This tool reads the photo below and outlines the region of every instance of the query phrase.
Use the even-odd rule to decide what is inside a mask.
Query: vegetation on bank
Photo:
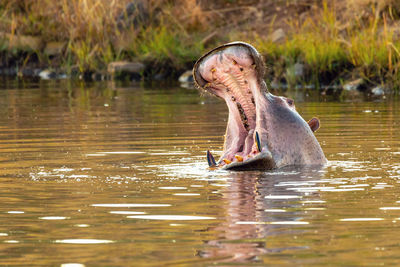
[[[300,24],[291,25],[291,33],[289,38],[282,43],[277,44],[261,36],[255,38],[255,45],[259,48],[260,52],[266,56],[275,74],[286,71],[285,77],[288,83],[298,82],[298,78],[293,75],[287,67],[299,62],[306,64],[308,71],[307,79],[316,83],[327,81],[331,83],[340,83],[345,80],[361,78],[370,84],[383,84],[398,89],[400,85],[400,33],[399,14],[400,8],[396,10],[388,2],[385,6],[382,1],[375,2],[381,2],[382,6],[376,5],[367,5],[369,11],[368,15],[357,17],[357,12],[350,18],[345,17],[341,19],[334,6],[329,6],[325,1],[315,17],[309,17]],[[360,11],[364,11],[365,7],[358,6]]]
[[[177,1],[178,8],[168,1],[135,1],[81,0],[61,1],[43,0],[39,1],[25,0],[11,0],[0,3],[0,48],[3,65],[12,64],[17,61],[21,66],[33,60],[42,65],[59,66],[69,69],[76,66],[81,72],[105,69],[108,63],[117,60],[138,60],[150,62],[154,65],[166,65],[176,68],[184,68],[186,63],[191,62],[201,54],[204,49],[201,42],[202,35],[196,30],[196,19],[188,15],[193,13],[197,7],[194,1]],[[55,44],[61,46],[61,52],[55,55],[46,53],[47,44]],[[19,36],[38,37],[33,41],[19,38]]]
[[[150,76],[158,72],[165,72],[175,77],[186,69],[190,69],[193,63],[202,53],[218,44],[235,40],[242,40],[253,44],[266,58],[272,80],[293,85],[300,83],[326,84],[340,84],[347,80],[361,78],[370,85],[383,84],[396,89],[400,87],[400,4],[395,0],[335,0],[329,1],[307,0],[271,0],[267,1],[245,0],[204,1],[188,0],[167,1],[137,0],[108,1],[104,0],[37,1],[27,0],[0,1],[0,67],[17,66],[21,68],[30,64],[60,68],[68,72],[74,69],[83,72],[105,70],[110,62],[123,60],[144,62],[148,68],[144,71]],[[19,41],[21,36],[37,38],[35,46],[33,41]],[[295,63],[302,66],[301,76],[293,69]],[[58,52],[49,52],[54,44],[59,46]]]

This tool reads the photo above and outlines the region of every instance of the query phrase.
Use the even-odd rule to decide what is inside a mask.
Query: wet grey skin
[[[217,162],[209,151],[207,151],[207,158],[210,168],[221,168],[231,170],[267,170],[292,165],[324,165],[327,161],[321,148],[313,132],[319,128],[319,120],[315,117],[307,123],[297,112],[293,100],[269,93],[264,79],[265,67],[262,57],[254,47],[244,42],[233,42],[218,47],[203,55],[194,65],[193,73],[195,84],[198,89],[212,94],[225,100],[229,110],[229,114],[222,156]]]

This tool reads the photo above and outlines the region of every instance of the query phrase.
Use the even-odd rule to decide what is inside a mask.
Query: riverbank
[[[12,0],[0,6],[0,75],[49,78],[78,78],[88,80],[110,79],[141,80],[154,80],[177,79],[181,74],[190,69],[197,58],[214,46],[234,40],[241,40],[253,44],[264,56],[269,70],[266,79],[273,87],[280,86],[318,88],[341,88],[347,91],[366,91],[386,94],[400,91],[400,4],[390,0],[319,1],[315,0],[220,1],[216,4],[210,1],[181,0],[172,2],[168,1],[110,1],[76,0],[60,2],[47,0],[39,1],[20,1]]]

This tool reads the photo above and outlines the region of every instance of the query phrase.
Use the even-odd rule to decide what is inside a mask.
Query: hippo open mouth
[[[203,56],[196,62],[193,70],[194,80],[197,87],[225,100],[229,111],[229,115],[225,137],[223,152],[217,163],[209,151],[207,151],[207,159],[210,167],[221,167],[225,169],[245,170],[264,169],[262,170],[277,168],[289,165],[321,165],[326,163],[326,159],[318,142],[314,135],[313,131],[319,128],[319,120],[314,118],[307,123],[297,112],[292,99],[273,95],[268,92],[264,79],[265,67],[261,56],[253,46],[242,42],[234,42],[217,47]]]

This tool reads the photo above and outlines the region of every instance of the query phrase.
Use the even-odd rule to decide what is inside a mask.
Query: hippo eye
[[[289,98],[286,99],[286,100],[289,106],[293,106],[294,104],[294,100]]]

